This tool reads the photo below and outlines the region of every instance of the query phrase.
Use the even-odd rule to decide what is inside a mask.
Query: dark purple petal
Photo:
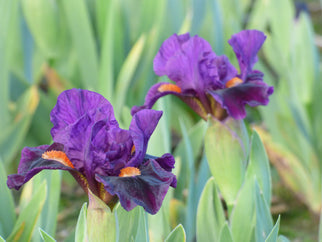
[[[172,172],[173,168],[174,170],[175,161],[174,157],[169,153],[167,153],[162,156],[163,157],[158,157],[152,156],[148,154],[145,155],[145,159],[146,161],[152,159],[156,161],[165,171]],[[170,185],[171,186],[175,188],[176,188],[177,182],[176,178],[175,177]]]
[[[203,39],[197,36],[191,37],[188,35],[179,36],[175,34],[165,41],[162,45],[154,60],[154,70],[157,75],[161,76],[166,75],[172,80],[176,82],[179,87],[183,90],[202,90],[209,82],[212,84],[209,79],[206,83],[201,80],[205,76],[210,77],[215,80],[217,76],[217,71],[214,65],[206,66],[210,64],[210,61],[206,61],[206,65],[199,65],[207,59],[212,60],[215,56],[209,43]]]
[[[145,101],[143,106],[136,106],[132,107],[131,112],[132,116],[133,115],[139,111],[145,109],[151,109],[155,103],[159,98],[164,96],[170,94],[178,96],[182,95],[181,92],[180,88],[178,86],[177,90],[174,91],[169,89],[167,90],[162,90],[162,86],[168,86],[166,85],[174,86],[174,84],[169,83],[165,82],[161,82],[152,86],[147,93],[146,98],[145,96]]]
[[[96,179],[100,182],[104,184],[105,189],[112,195],[117,195],[123,208],[129,211],[138,205],[143,207],[145,210],[151,214],[157,213],[161,206],[164,198],[169,188],[170,184],[172,184],[175,177],[172,173],[166,171],[154,160],[149,160],[144,165],[140,167],[141,175],[130,177],[126,177],[106,176],[96,175]]]
[[[175,34],[168,38],[162,45],[154,60],[154,70],[156,74],[160,76],[167,75],[167,68],[166,70],[167,63],[179,50],[180,52],[181,46],[182,44],[190,39],[190,35],[191,34],[187,33],[186,34],[180,35]]]
[[[274,88],[261,81],[249,81],[249,82],[238,85],[230,88],[222,89],[214,91],[208,91],[222,107],[226,109],[229,115],[236,119],[242,119],[246,117],[246,113],[245,106],[247,104],[253,107],[260,105],[267,105],[269,101],[269,96],[274,92]]]
[[[60,143],[64,144],[64,149],[75,166],[75,168],[83,173],[88,180],[90,188],[95,186],[94,171],[98,164],[96,164],[97,160],[92,161],[94,156],[91,143],[95,138],[100,130],[107,130],[112,129],[113,126],[118,128],[118,124],[115,119],[112,106],[103,96],[97,93],[86,90],[76,89],[71,89],[63,92],[59,95],[56,105],[51,112],[51,120],[54,125],[51,131],[54,141]]]
[[[93,124],[101,120],[107,120],[111,123],[117,123],[114,116],[113,108],[109,102],[101,95],[97,93],[91,91],[78,89],[71,89],[63,92],[58,96],[57,103],[51,112],[51,121],[54,125],[51,131],[52,136],[55,141],[61,139],[62,136],[65,136],[66,131],[64,130],[69,126],[75,124],[80,119],[87,115]]]
[[[130,126],[129,130],[132,138],[135,149],[134,155],[129,162],[127,166],[131,166],[136,167],[142,163],[144,159],[146,153],[148,141],[153,132],[157,125],[162,115],[162,111],[150,110],[151,109],[146,109],[138,112],[133,116]]]
[[[155,160],[165,171],[172,172],[172,169],[174,169],[175,161],[174,157],[171,154],[167,153],[162,156],[163,157],[157,158]],[[171,184],[169,185],[171,186],[175,188],[176,188],[177,184],[177,180],[174,176],[174,178]]]
[[[74,169],[59,162],[54,160],[47,160],[42,158],[42,154],[47,151],[54,150],[58,151],[62,151],[63,145],[55,143],[51,146],[47,145],[44,145],[36,147],[26,147],[22,150],[20,163],[18,169],[18,174],[9,175],[8,177],[7,184],[9,188],[14,188],[17,190],[34,176],[41,171],[45,169],[51,169],[70,170],[74,170]]]
[[[228,58],[224,55],[220,56],[218,56],[214,61],[217,67],[218,71],[219,78],[222,85],[223,86],[217,87],[220,88],[224,88],[224,84],[231,79],[237,75],[238,73],[237,69],[230,63]],[[214,90],[218,88],[216,88],[211,89]]]
[[[129,131],[114,127],[110,129],[105,129],[106,127],[99,131],[93,140],[91,144],[92,158],[94,165],[98,168],[94,171],[102,175],[118,175],[120,171],[126,164],[129,160],[131,156],[131,150],[133,146],[133,142]]]
[[[245,30],[233,35],[228,42],[232,47],[235,53],[239,63],[241,76],[244,81],[247,74],[252,71],[253,66],[257,61],[257,54],[264,42],[266,37],[261,31],[255,30]]]

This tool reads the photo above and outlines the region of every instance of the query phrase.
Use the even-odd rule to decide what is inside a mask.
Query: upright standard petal
[[[116,122],[112,105],[101,95],[95,92],[79,89],[71,89],[63,92],[58,96],[56,105],[52,110],[50,116],[51,121],[54,125],[51,132],[53,139],[60,139],[60,136],[65,136],[65,129],[69,126],[74,124],[85,115],[89,115],[88,116],[93,124],[101,120],[107,120],[112,123]]]
[[[82,171],[88,180],[90,186],[95,187],[95,175],[94,171],[96,166],[93,162],[92,156],[91,143],[99,130],[106,126],[108,130],[112,127],[118,127],[118,123],[115,119],[112,105],[100,94],[86,90],[76,89],[71,89],[63,92],[59,95],[56,105],[51,112],[51,120],[54,126],[51,130],[51,132],[54,142],[62,143],[71,160],[74,162],[76,168]]]
[[[209,43],[203,39],[197,36],[192,37],[188,34],[180,35],[175,34],[166,40],[162,45],[154,60],[154,70],[157,75],[161,76],[165,75],[175,82],[180,87],[182,91],[192,90],[196,90],[204,88],[204,84],[201,80],[202,78],[199,63],[213,55],[212,49]]]
[[[139,165],[143,162],[144,157],[146,153],[148,141],[153,132],[157,125],[162,115],[162,111],[158,111],[146,109],[147,110],[142,110],[136,113],[133,117],[129,129],[131,137],[132,138],[135,151],[134,155],[126,166],[133,166],[135,167]]]
[[[257,54],[264,42],[266,38],[263,32],[256,30],[245,30],[233,35],[228,42],[232,47],[235,53],[239,63],[241,76],[244,81],[246,78],[247,74],[251,72],[254,65],[257,61]]]

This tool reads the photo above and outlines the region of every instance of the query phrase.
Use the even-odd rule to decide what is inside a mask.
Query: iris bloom
[[[198,36],[190,37],[189,33],[181,35],[174,34],[163,43],[154,60],[154,70],[157,75],[162,76],[166,76],[176,84],[163,82],[153,85],[148,92],[143,106],[132,108],[132,114],[142,109],[150,109],[159,98],[165,95],[171,94],[177,96],[186,103],[198,114],[206,120],[208,113],[221,120],[228,116],[227,114],[235,119],[242,119],[246,117],[245,105],[247,104],[251,106],[266,105],[269,101],[268,97],[273,93],[274,89],[263,82],[263,73],[257,70],[253,70],[253,66],[257,61],[257,53],[267,37],[262,32],[255,30],[246,30],[233,35],[228,42],[232,47],[238,60],[240,72],[231,64],[226,56],[218,56],[213,52],[209,43]]]
[[[123,207],[128,211],[140,204],[148,213],[155,214],[160,208],[163,200],[170,186],[176,187],[176,177],[170,172],[174,167],[174,159],[172,155],[166,153],[161,157],[154,157],[146,154],[148,141],[162,115],[162,111],[142,110],[134,115],[128,131],[121,129],[115,119],[112,106],[104,97],[97,93],[85,90],[71,89],[61,93],[50,115],[53,126],[51,133],[54,143],[50,145],[43,145],[36,147],[25,147],[22,151],[21,159],[18,169],[18,174],[9,175],[7,182],[8,187],[18,189],[40,171],[44,169],[57,169],[69,171],[86,192],[90,191],[101,199],[112,208],[118,199]]]

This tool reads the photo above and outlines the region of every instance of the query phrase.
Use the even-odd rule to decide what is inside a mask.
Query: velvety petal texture
[[[119,197],[122,207],[128,211],[132,209],[138,205],[142,206],[147,212],[154,214],[160,209],[163,200],[169,188],[170,184],[172,184],[175,177],[172,173],[165,170],[154,160],[149,160],[140,166],[141,175],[128,177],[123,177],[103,176],[97,175],[97,179],[104,184],[105,187],[108,192],[113,195],[117,195]]]
[[[242,119],[246,117],[245,105],[255,106],[268,104],[269,96],[273,93],[274,89],[263,82],[263,73],[257,70],[253,70],[254,64],[258,61],[257,54],[267,37],[261,31],[255,30],[244,30],[232,36],[228,42],[232,47],[236,55],[239,65],[239,73],[229,60],[225,55],[218,56],[212,51],[211,47],[207,41],[197,36],[192,37],[188,34],[180,35],[175,34],[168,38],[162,45],[154,60],[154,70],[157,75],[161,76],[165,75],[176,84],[161,82],[152,86],[146,96],[144,105],[133,107],[131,113],[134,114],[140,110],[147,108],[151,108],[158,99],[165,95],[171,94],[177,96],[182,100],[206,121],[209,113],[219,120],[223,120],[228,115],[236,119]]]
[[[48,151],[54,150],[57,151],[63,151],[63,145],[55,143],[50,146],[48,145],[44,145],[36,147],[26,147],[22,149],[21,155],[21,159],[18,168],[18,174],[9,175],[7,182],[8,187],[12,189],[13,188],[17,190],[24,184],[28,181],[35,175],[41,171],[45,169],[73,170],[73,168],[63,163],[56,160],[50,159],[46,159],[42,158],[42,154]]]
[[[9,175],[7,182],[8,187],[18,189],[40,171],[44,169],[55,169],[68,170],[86,192],[90,191],[101,199],[113,209],[117,195],[125,209],[129,210],[138,205],[142,206],[149,212],[154,214],[160,209],[163,199],[170,186],[176,187],[176,177],[171,173],[175,162],[172,154],[166,154],[161,157],[153,157],[146,154],[149,139],[156,127],[162,115],[162,111],[146,110],[138,111],[133,117],[129,130],[121,129],[115,119],[112,106],[104,97],[97,93],[86,90],[73,89],[62,92],[59,96],[56,105],[51,112],[51,119],[53,126],[51,133],[54,141],[53,145],[44,145],[32,148],[26,146],[22,151],[18,174]]]
[[[127,166],[137,166],[141,163],[145,156],[149,139],[157,125],[159,120],[162,115],[162,111],[149,110],[147,109],[139,112],[134,115],[131,122],[129,130],[133,143],[135,151],[134,155],[129,162]]]
[[[228,112],[228,114],[236,119],[242,119],[246,117],[245,103],[251,106],[267,105],[269,101],[268,96],[273,93],[273,87],[268,87],[265,83],[261,82],[249,82],[242,85],[237,86],[229,88],[218,90],[211,92],[216,101],[221,104],[222,107],[225,107]]]
[[[239,65],[242,78],[245,79],[247,74],[251,72],[254,65],[257,61],[257,54],[264,42],[266,37],[261,31],[255,30],[245,30],[233,35],[228,42],[232,47],[235,53],[238,60]]]

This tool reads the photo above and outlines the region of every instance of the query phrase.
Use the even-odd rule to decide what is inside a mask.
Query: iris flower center
[[[73,164],[71,162],[65,153],[61,151],[51,150],[52,151],[47,151],[42,154],[42,158],[48,160],[54,160],[61,163],[62,164],[69,167],[74,168]]]
[[[126,167],[120,170],[119,178],[120,177],[131,177],[141,175],[141,173],[139,169],[135,167]]]
[[[164,92],[169,91],[179,93],[181,93],[181,88],[178,86],[174,84],[168,83],[170,84],[164,84],[159,86],[158,89],[159,92]]]
[[[234,87],[235,86],[242,83],[243,82],[242,79],[238,78],[239,77],[235,77],[226,82],[225,87],[226,85],[226,88]]]

